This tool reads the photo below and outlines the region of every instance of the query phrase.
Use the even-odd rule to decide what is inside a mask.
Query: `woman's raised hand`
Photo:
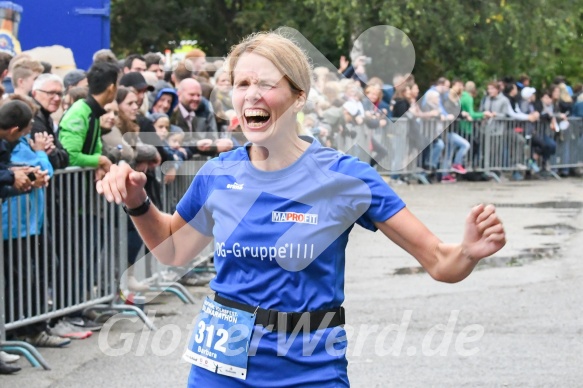
[[[498,217],[494,205],[478,205],[473,208],[467,218],[464,237],[462,244],[463,249],[465,253],[474,259],[480,259],[492,255],[503,247],[506,242],[504,227],[501,221]]]
[[[140,206],[144,202],[147,195],[144,189],[147,179],[144,173],[135,171],[125,162],[120,165],[112,164],[109,171],[101,180],[96,183],[96,188],[97,192],[105,197],[107,201],[119,204],[124,203],[130,209]]]

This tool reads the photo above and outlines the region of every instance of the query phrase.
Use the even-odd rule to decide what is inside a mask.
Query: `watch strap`
[[[122,205],[123,210],[130,216],[135,217],[140,216],[146,213],[149,209],[151,205],[151,202],[149,197],[147,196],[143,203],[140,206],[130,209],[124,204],[125,205]]]

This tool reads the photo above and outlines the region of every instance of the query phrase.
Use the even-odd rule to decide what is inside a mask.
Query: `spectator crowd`
[[[50,64],[34,60],[29,55],[0,53],[0,74],[3,98],[0,107],[0,194],[4,214],[11,212],[27,219],[3,217],[5,278],[17,279],[27,275],[16,271],[18,258],[9,252],[36,250],[43,232],[44,211],[50,214],[57,209],[44,209],[46,188],[56,171],[73,166],[91,168],[97,180],[105,175],[112,164],[127,163],[146,174],[148,197],[160,207],[162,186],[172,184],[183,163],[194,158],[210,157],[246,144],[231,101],[231,80],[222,60],[208,62],[203,50],[193,49],[176,64],[167,64],[160,53],[134,54],[120,61],[109,49],[94,53],[92,66],[87,70],[72,70],[62,78],[52,73]],[[394,152],[385,138],[391,121],[400,120],[407,123],[409,132],[422,139],[426,123],[442,123],[439,137],[427,139],[428,148],[423,150],[420,164],[431,182],[455,182],[470,173],[481,162],[467,155],[480,155],[483,149],[476,128],[489,128],[493,132],[505,130],[499,123],[506,119],[522,123],[519,131],[513,129],[508,136],[519,146],[505,151],[503,167],[516,167],[512,179],[555,174],[566,176],[580,173],[577,168],[565,167],[553,171],[550,165],[561,143],[582,140],[564,135],[572,117],[583,118],[583,85],[572,86],[562,77],[556,77],[553,84],[540,90],[535,89],[527,75],[489,82],[484,93],[470,80],[440,78],[422,95],[413,75],[396,75],[389,81],[367,74],[367,58],[359,56],[351,64],[342,57],[339,69],[317,68],[313,69],[313,83],[298,131],[318,139],[324,145],[346,151],[356,141],[369,147],[368,152],[372,157],[360,154],[362,159],[374,166]],[[87,317],[73,314],[55,322],[35,324],[15,330],[9,335],[37,346],[64,347],[73,339],[84,339],[101,326]],[[136,260],[143,245],[139,235],[128,222],[128,257],[130,266]],[[19,368],[6,364],[15,361],[15,356],[0,351],[0,373],[12,373]],[[131,290],[144,291],[148,287],[136,279],[130,267],[127,284]],[[522,167],[523,156],[514,154],[528,141],[530,145],[529,165]],[[406,175],[394,175],[395,183],[406,181]],[[200,285],[205,279],[195,277],[190,281]],[[162,164],[164,173],[161,179],[157,172]],[[442,131],[452,122],[452,130]],[[17,200],[26,195],[27,201]]]

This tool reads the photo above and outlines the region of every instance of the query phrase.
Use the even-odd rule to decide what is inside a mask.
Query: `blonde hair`
[[[340,89],[339,82],[337,81],[329,81],[328,83],[327,81],[322,92],[323,94],[326,98],[331,103],[340,96]]]
[[[307,96],[310,90],[311,84],[311,67],[308,59],[304,52],[295,44],[290,40],[274,32],[260,32],[249,35],[245,39],[237,45],[232,47],[227,59],[227,68],[230,74],[231,84],[234,82],[234,70],[240,57],[246,53],[253,53],[261,56],[272,62],[290,84],[292,91],[298,92],[303,92]]]
[[[439,100],[440,96],[438,91],[429,89],[425,94],[425,98],[427,103],[433,106],[430,106],[433,108],[439,104]]]
[[[216,84],[221,76],[226,72],[224,67],[221,67],[217,69],[212,78],[214,84]]]
[[[466,92],[470,93],[470,94],[476,91],[476,86],[474,82],[472,81],[467,81],[464,88]]]
[[[353,84],[353,83],[352,79],[344,78],[342,78],[342,79],[338,81],[338,86],[340,94],[341,93],[345,93],[346,89],[351,85]]]
[[[296,94],[303,94],[307,99],[311,86],[311,66],[307,56],[296,44],[289,39],[275,32],[260,32],[249,35],[238,44],[232,47],[226,60],[226,67],[230,77],[231,85],[234,83],[234,70],[241,56],[247,53],[251,53],[262,56],[274,64],[274,65],[283,75],[290,85],[292,92]],[[303,131],[299,122],[296,122],[296,132],[301,135]]]
[[[201,58],[206,57],[206,55],[204,51],[200,49],[196,48],[192,50],[185,54],[185,59],[196,58]]]
[[[379,102],[382,100],[382,96],[383,96],[381,87],[376,84],[371,84],[367,85],[364,91],[364,93],[366,96],[369,91],[373,91],[376,92],[377,98],[376,102],[378,103]]]
[[[16,66],[18,64],[23,61],[28,61],[32,60],[32,57],[27,53],[21,53],[16,55],[10,60],[8,70],[11,73]]]
[[[363,91],[362,87],[358,84],[356,83],[352,83],[348,85],[347,86],[344,91],[345,96],[352,96],[356,97],[360,100],[362,96],[363,92]]]
[[[29,68],[27,67],[17,67],[13,70],[12,74],[12,78],[11,81],[14,88],[18,88],[18,82],[19,80],[28,78],[35,74],[35,72]]]
[[[560,95],[559,99],[562,101],[569,103],[572,103],[573,101],[568,91],[565,83],[560,83],[562,84],[559,84]]]
[[[375,85],[382,89],[384,82],[378,77],[373,77],[369,79],[367,83],[369,85]]]
[[[32,70],[32,71],[40,74],[44,71],[44,67],[42,65],[39,61],[28,59],[30,58],[23,57],[13,63],[12,66],[12,71],[13,71],[19,68],[26,68]]]
[[[320,77],[324,77],[329,73],[329,69],[328,68],[323,66],[320,66],[313,69],[313,73],[319,78]]]

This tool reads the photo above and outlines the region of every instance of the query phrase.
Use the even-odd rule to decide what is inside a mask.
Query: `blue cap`
[[[9,9],[13,10],[20,13],[23,13],[23,7],[10,1],[0,1],[0,8]]]
[[[181,127],[177,126],[178,125],[173,125],[171,124],[169,133],[170,132],[172,134],[184,134],[184,132]]]
[[[167,114],[163,113],[151,113],[149,116],[150,120],[154,123],[160,119],[161,118],[169,118],[169,116]]]

